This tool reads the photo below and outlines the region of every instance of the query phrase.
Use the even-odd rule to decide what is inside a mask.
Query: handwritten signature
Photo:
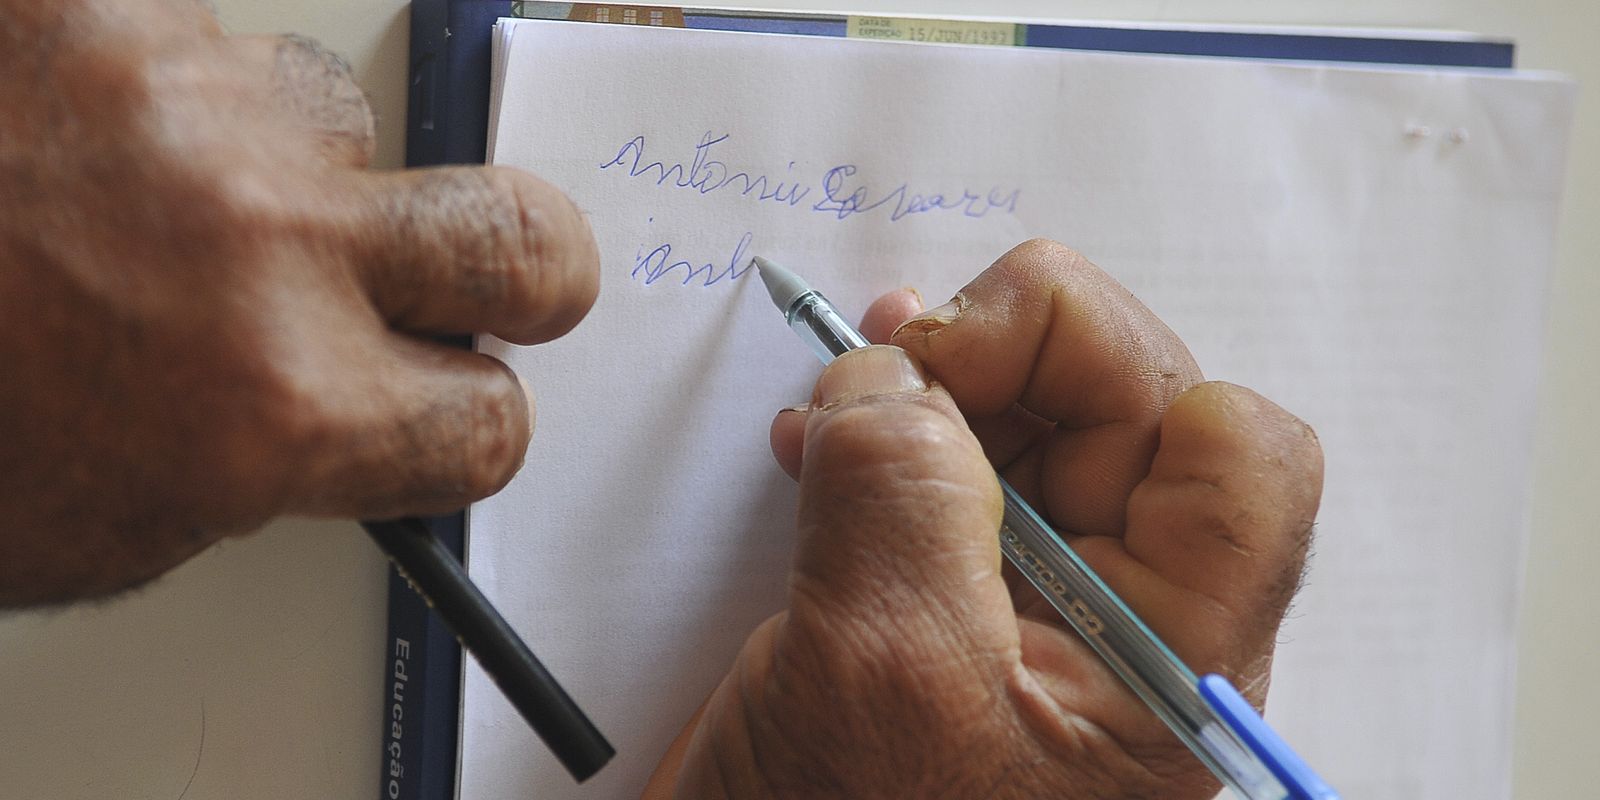
[[[981,192],[966,187],[956,191],[936,191],[923,188],[913,189],[909,180],[884,191],[873,187],[868,181],[855,179],[860,169],[856,164],[840,164],[827,169],[815,184],[792,177],[796,162],[789,161],[783,178],[731,168],[713,155],[713,148],[729,139],[731,134],[714,135],[708,131],[701,137],[687,163],[646,159],[646,135],[637,135],[622,145],[611,159],[599,165],[600,170],[619,168],[631,179],[653,181],[655,185],[691,190],[701,195],[730,193],[759,202],[771,202],[822,214],[839,221],[879,211],[893,223],[910,216],[940,212],[957,212],[965,218],[981,218],[993,213],[1015,213],[1021,189],[995,186]],[[813,203],[801,205],[814,194],[818,197]]]
[[[699,262],[674,257],[672,244],[664,243],[647,252],[640,247],[630,276],[648,286],[670,277],[678,279],[684,287],[699,281],[699,285],[709,287],[725,280],[729,281],[736,280],[752,267],[750,249],[754,234],[747,232],[739,239],[726,263]]]
[[[897,221],[909,215],[939,211],[959,210],[964,217],[980,218],[998,209],[1006,213],[1014,213],[1021,189],[1013,189],[1008,193],[995,187],[982,196],[964,188],[960,196],[914,193],[905,182],[875,200],[870,188],[863,183],[846,192],[845,181],[857,173],[856,165],[841,165],[832,168],[825,175],[822,182],[824,197],[811,208],[815,211],[831,213],[839,220],[887,207],[890,211],[890,221]]]
[[[744,171],[733,171],[722,161],[712,158],[710,151],[716,145],[730,138],[728,133],[714,139],[708,131],[696,146],[690,164],[676,163],[668,165],[660,161],[645,162],[646,136],[639,135],[623,145],[611,160],[599,166],[603,170],[625,165],[629,178],[655,178],[656,185],[669,185],[679,188],[695,190],[702,195],[729,189],[744,197],[753,197],[758,201],[771,201],[796,206],[810,193],[811,188],[773,179],[764,174],[754,176]],[[789,169],[793,168],[794,162],[789,162]]]

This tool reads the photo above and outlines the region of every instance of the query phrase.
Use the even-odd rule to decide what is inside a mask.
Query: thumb
[[[920,647],[941,643],[968,649],[975,645],[1010,648],[1016,637],[1014,618],[1001,573],[997,534],[1003,507],[992,467],[948,394],[928,377],[902,348],[876,345],[845,354],[827,368],[818,380],[806,426],[798,518],[799,541],[791,587],[791,614],[819,612],[833,623],[856,623],[892,636],[872,637]]]

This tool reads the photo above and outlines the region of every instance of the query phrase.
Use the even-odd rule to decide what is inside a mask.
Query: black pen
[[[580,783],[596,773],[615,753],[614,749],[466,574],[462,565],[416,518],[381,521],[362,521],[362,526],[453,633],[574,778]]]

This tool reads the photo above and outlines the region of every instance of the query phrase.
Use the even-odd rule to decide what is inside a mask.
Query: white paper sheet
[[[1327,454],[1326,492],[1310,579],[1283,631],[1268,718],[1349,798],[1505,797],[1509,789],[1514,617],[1526,528],[1530,440],[1543,296],[1573,91],[1555,78],[1483,71],[1438,72],[888,43],[551,22],[519,22],[506,52],[493,161],[529,168],[566,190],[589,215],[602,252],[602,292],[592,315],[564,340],[531,349],[484,343],[529,379],[539,397],[539,424],[525,469],[504,492],[471,510],[470,570],[619,749],[618,759],[588,785],[576,788],[474,664],[466,672],[461,797],[622,797],[636,793],[671,737],[718,681],[747,632],[782,604],[795,491],[768,456],[766,427],[776,409],[807,398],[817,367],[744,266],[758,252],[792,267],[854,314],[880,292],[910,283],[939,303],[1015,242],[1040,234],[1074,245],[1131,288],[1189,344],[1207,375],[1255,387],[1315,425]]]

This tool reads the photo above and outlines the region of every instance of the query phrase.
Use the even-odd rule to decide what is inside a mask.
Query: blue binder
[[[450,800],[455,796],[461,679],[461,647],[427,605],[391,567],[379,800]],[[492,26],[498,18],[513,16],[567,18],[574,4],[504,0],[412,0],[406,162],[409,167],[483,163],[486,152],[489,101]],[[1132,53],[1507,69],[1514,67],[1514,45],[1507,40],[1342,35],[1330,32],[1240,31],[1196,28],[1023,24],[1017,26],[1019,46]],[[836,37],[846,37],[848,18],[826,14],[757,14],[682,7],[684,27]],[[459,513],[426,520],[430,531],[460,558],[464,551],[465,514]]]

